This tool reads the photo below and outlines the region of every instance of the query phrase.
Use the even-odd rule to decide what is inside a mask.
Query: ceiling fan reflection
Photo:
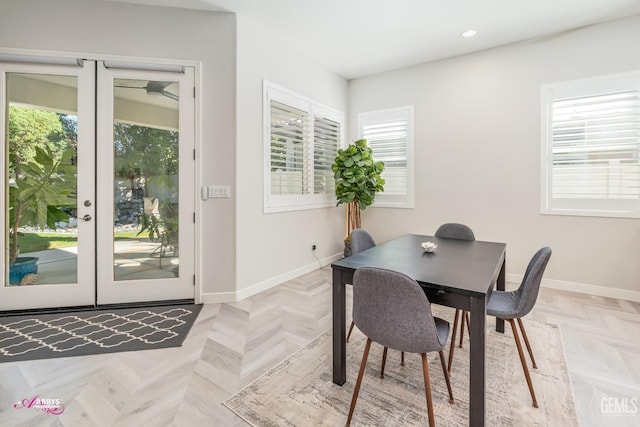
[[[179,96],[165,89],[174,82],[148,81],[145,86],[135,86],[117,85],[114,86],[119,88],[136,89],[144,89],[148,95],[157,95],[164,96],[170,99],[177,101],[179,100]]]

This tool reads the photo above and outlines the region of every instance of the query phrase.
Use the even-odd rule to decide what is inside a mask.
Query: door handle
[[[87,214],[86,214],[82,217],[78,219],[80,219],[84,221],[90,221],[92,219],[91,215]]]

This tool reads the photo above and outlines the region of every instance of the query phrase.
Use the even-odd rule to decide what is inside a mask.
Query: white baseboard
[[[607,297],[637,302],[640,302],[640,291],[606,287],[586,284],[575,282],[552,279],[543,279],[540,286],[547,288],[567,291],[581,293],[591,295]],[[509,289],[515,289],[522,281],[523,275],[519,274],[506,274],[505,278],[507,283],[506,287]]]
[[[199,300],[196,301],[196,303],[210,304],[221,303],[228,303],[237,302],[236,297],[236,292],[219,292],[215,293],[205,293],[201,295]]]
[[[201,303],[221,303],[236,302],[256,294],[263,291],[279,285],[285,282],[316,270],[330,264],[335,261],[343,257],[342,252],[331,256],[288,272],[263,281],[241,290],[233,292],[207,293],[201,295]]]

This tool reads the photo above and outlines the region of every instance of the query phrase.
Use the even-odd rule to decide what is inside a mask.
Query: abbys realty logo
[[[54,415],[61,415],[64,411],[64,405],[61,404],[60,399],[56,398],[42,398],[37,395],[30,398],[26,398],[14,404],[13,407],[16,409],[31,409],[40,410],[47,413]]]

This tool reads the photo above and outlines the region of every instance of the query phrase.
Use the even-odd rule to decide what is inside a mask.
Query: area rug
[[[253,426],[328,426],[345,425],[354,386],[366,339],[362,334],[355,331],[347,347],[347,382],[341,387],[332,383],[331,331],[327,332],[226,401],[224,405]],[[577,426],[578,422],[570,379],[567,368],[561,334],[557,326],[524,319],[539,369],[531,370],[539,408],[533,408],[513,337],[508,326],[505,334],[496,333],[494,329],[487,331],[487,363],[486,426]],[[383,380],[379,376],[382,347],[373,343],[354,414],[352,425],[401,426],[428,424],[422,369],[419,355],[407,353],[405,367],[400,366],[400,352],[389,351]],[[449,405],[446,386],[437,352],[429,356],[430,375],[437,426],[468,426],[469,344],[465,337],[464,348],[456,348],[451,377],[455,402]]]
[[[181,346],[203,305],[183,305],[161,306],[83,311],[51,314],[33,314],[21,316],[0,317],[0,362],[6,362],[97,354],[139,350],[155,349]]]

